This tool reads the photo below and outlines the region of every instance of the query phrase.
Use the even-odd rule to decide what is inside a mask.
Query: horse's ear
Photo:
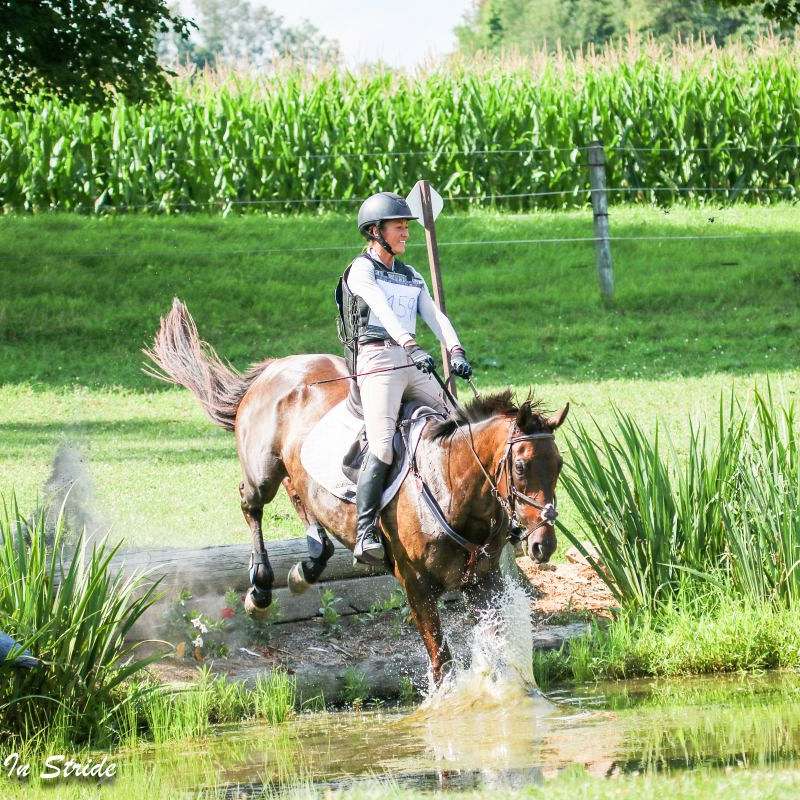
[[[569,402],[562,409],[552,416],[547,419],[547,427],[554,430],[561,426],[566,419],[569,409]]]
[[[521,404],[517,412],[516,419],[516,424],[520,431],[526,431],[532,415],[531,401],[527,400]]]

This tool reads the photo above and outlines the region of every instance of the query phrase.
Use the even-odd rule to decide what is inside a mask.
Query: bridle
[[[493,477],[489,475],[475,449],[472,434],[471,424],[467,421],[469,432],[469,438],[464,437],[468,443],[475,459],[491,487],[491,492],[505,513],[509,524],[509,541],[516,543],[526,540],[541,527],[554,523],[558,516],[555,494],[552,502],[544,504],[539,503],[517,489],[514,485],[512,468],[513,462],[513,445],[519,442],[543,439],[555,439],[553,432],[539,432],[524,434],[520,432],[515,420],[512,424],[503,454]],[[518,517],[516,508],[517,502],[537,509],[541,513],[538,524],[526,532]],[[505,473],[507,491],[505,497],[500,491],[500,486]],[[490,534],[489,541],[496,535],[496,531]],[[463,434],[460,427],[456,427]]]

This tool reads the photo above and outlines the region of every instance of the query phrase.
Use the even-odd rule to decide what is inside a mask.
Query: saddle
[[[348,502],[355,502],[358,473],[367,451],[367,441],[363,419],[351,412],[350,403],[345,399],[328,411],[314,426],[304,441],[300,453],[301,462],[310,477],[335,496]],[[385,507],[394,497],[410,469],[412,458],[428,420],[433,417],[441,420],[442,414],[416,400],[403,403],[398,418],[398,427],[393,438],[393,460],[381,501],[381,508]],[[400,432],[401,425],[404,429],[405,436]]]

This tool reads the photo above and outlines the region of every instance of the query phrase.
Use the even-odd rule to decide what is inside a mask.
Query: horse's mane
[[[468,402],[464,407],[466,418],[457,419],[451,418],[442,421],[430,420],[425,433],[432,440],[444,439],[454,434],[458,428],[469,422],[476,423],[496,416],[515,417],[517,426],[521,433],[527,434],[548,431],[548,418],[544,414],[541,401],[534,399],[530,392],[525,400],[518,405],[514,399],[512,390],[508,388],[500,391],[480,396]]]

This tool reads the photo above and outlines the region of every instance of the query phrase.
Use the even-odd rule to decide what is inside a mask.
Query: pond
[[[422,789],[460,789],[518,787],[546,780],[577,764],[597,778],[652,770],[670,772],[700,768],[796,765],[800,751],[800,676],[789,673],[664,681],[628,681],[557,690],[545,695],[517,684],[495,685],[495,691],[451,692],[430,698],[419,707],[301,714],[281,726],[220,729],[214,736],[183,747],[154,749],[144,757],[171,774],[171,779],[186,788],[206,787],[221,796],[257,795],[302,783],[332,786],[388,775],[398,785]]]
[[[220,728],[214,736],[182,746],[154,748],[144,753],[145,762],[187,789],[207,788],[210,796],[256,796],[303,784],[326,788],[388,776],[398,786],[419,789],[474,789],[513,788],[542,782],[576,766],[597,779],[636,772],[794,765],[800,753],[800,674],[786,673],[653,681],[624,681],[558,689],[543,694],[536,688],[531,665],[532,633],[527,595],[510,582],[500,603],[474,625],[466,627],[455,651],[462,653],[446,683],[417,706],[402,708],[369,707],[356,711],[301,713],[282,725]],[[129,759],[140,761],[144,755],[138,749]],[[125,756],[121,756],[120,773],[125,772]]]

